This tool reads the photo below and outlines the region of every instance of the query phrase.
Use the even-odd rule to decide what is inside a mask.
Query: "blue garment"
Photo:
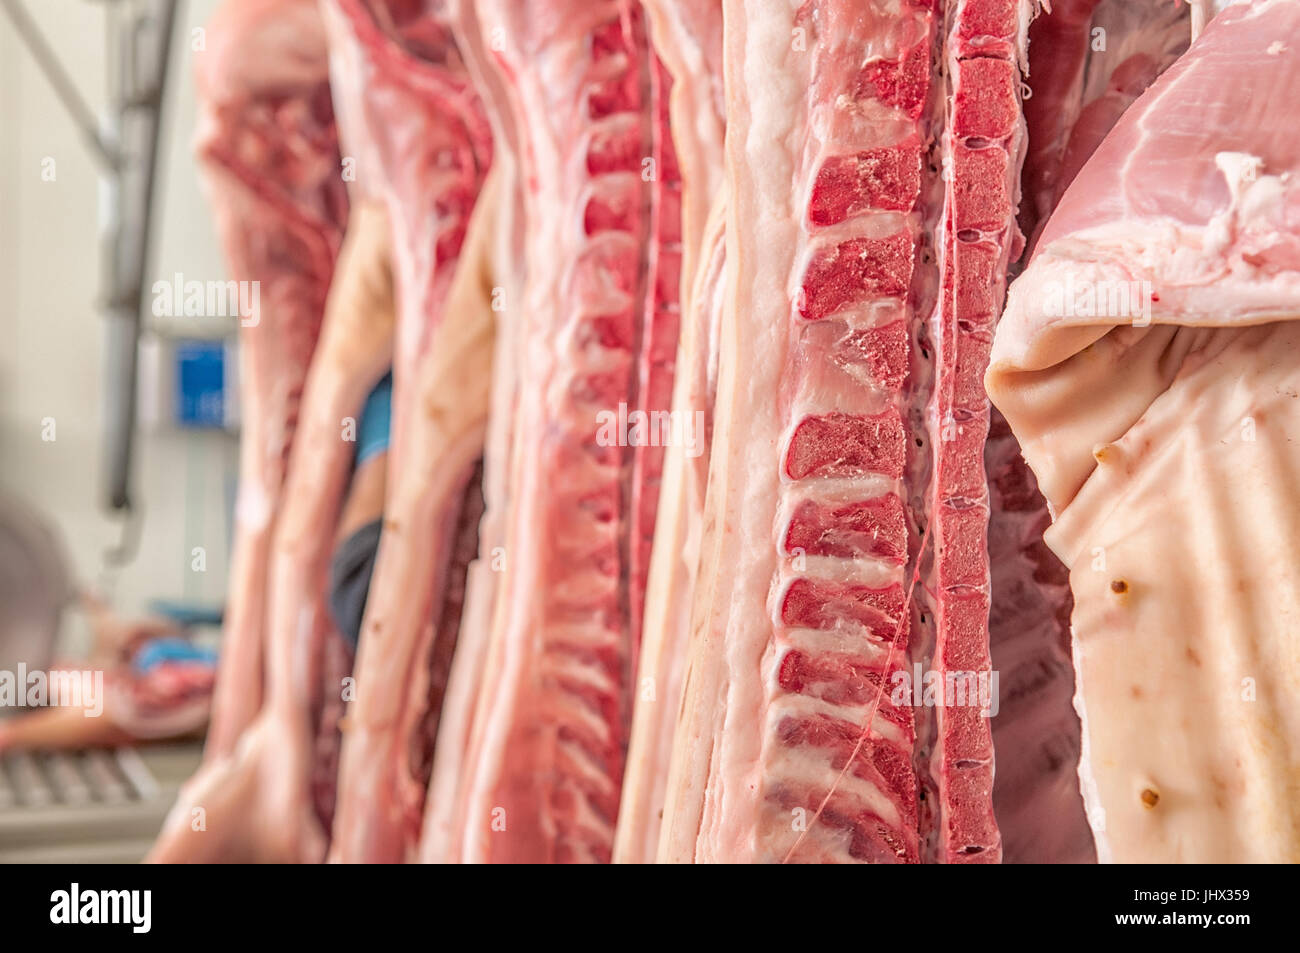
[[[337,628],[355,652],[357,645],[382,528],[382,519],[377,519],[359,528],[339,544],[331,559],[328,597],[330,609]],[[356,466],[387,450],[390,442],[392,387],[392,376],[390,371],[375,387],[367,399],[358,422]]]
[[[356,465],[363,463],[367,460],[387,450],[390,442],[391,406],[392,398],[392,376],[390,371],[377,384],[368,397],[358,423]]]
[[[132,665],[136,672],[142,675],[167,662],[187,662],[215,666],[218,654],[213,650],[201,647],[182,637],[168,636],[150,640],[137,651],[132,660]]]
[[[366,604],[382,529],[382,520],[377,519],[361,527],[339,545],[331,560],[328,595],[330,610],[336,626],[353,651],[357,649]]]

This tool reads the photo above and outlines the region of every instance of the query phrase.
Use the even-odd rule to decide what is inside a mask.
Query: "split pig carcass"
[[[431,860],[509,862],[608,861],[612,854],[631,704],[631,689],[662,461],[662,445],[633,445],[619,431],[634,414],[669,409],[679,316],[679,206],[676,165],[665,130],[667,77],[650,46],[639,6],[626,2],[551,5],[505,0],[462,7],[466,47],[479,50],[480,74],[515,151],[524,225],[522,297],[505,305],[515,349],[508,439],[489,451],[488,467],[503,467],[507,496],[500,529],[503,561],[489,612],[468,605],[465,618],[480,621],[480,686],[457,699],[455,742],[435,749],[435,788],[446,802],[432,805],[424,857]]]
[[[348,209],[346,187],[338,174],[339,151],[329,90],[325,42],[314,0],[245,0],[223,4],[207,29],[207,46],[195,62],[200,111],[196,143],[228,268],[236,279],[260,283],[259,314],[242,316],[240,393],[243,420],[234,549],[222,655],[205,758],[226,757],[261,706],[269,552],[306,376],[318,335]]]
[[[331,857],[339,861],[399,862],[413,857],[420,833],[434,741],[453,648],[457,644],[466,573],[477,551],[478,522],[482,511],[481,472],[493,355],[489,236],[499,222],[493,188],[484,186],[492,156],[492,135],[442,4],[368,0],[330,0],[321,4],[330,38],[334,94],[344,126],[357,147],[358,173],[373,181],[392,222],[398,315],[395,350],[392,435],[381,539],[361,629],[353,697],[347,714]]]
[[[182,790],[149,857],[156,861],[319,859],[324,849],[323,827],[331,815],[339,706],[325,686],[346,671],[346,653],[324,611],[322,578],[328,555],[329,514],[337,507],[347,452],[339,431],[340,415],[354,412],[387,360],[389,330],[385,326],[382,229],[355,227],[363,214],[353,207],[347,242],[342,239],[348,207],[329,92],[324,35],[314,3],[297,0],[242,0],[224,5],[210,27],[211,44],[197,62],[202,117],[197,145],[208,179],[228,260],[235,275],[264,284],[263,312],[243,317],[241,385],[245,418],[231,598],[211,731],[204,764]]]
[[[383,209],[361,194],[353,196],[346,233],[330,283],[316,345],[296,409],[295,431],[262,575],[236,578],[257,594],[245,600],[250,612],[235,616],[226,657],[253,658],[258,681],[238,682],[223,669],[222,682],[261,701],[233,742],[210,752],[200,770],[184,787],[149,858],[156,861],[247,860],[318,860],[323,857],[334,806],[343,682],[350,660],[325,605],[325,580],[354,445],[352,422],[369,392],[391,362],[394,320],[388,221]],[[316,175],[342,189],[344,182],[329,93],[324,29],[314,4],[241,0],[225,6],[211,28],[221,55],[202,61],[206,76],[235,76],[241,64],[258,76],[279,76],[279,71],[246,64],[250,49],[259,64],[269,59],[292,64],[312,82],[298,87],[281,80],[259,88],[258,107],[267,102],[281,115],[311,119],[319,125],[315,138],[289,136],[283,126],[260,130],[260,139],[231,137],[244,128],[213,123],[200,141],[217,143],[200,149],[215,173],[231,166],[243,174],[234,180],[264,203],[231,201],[244,195],[229,183],[215,192],[220,210],[241,228],[239,242],[256,249],[269,222],[267,193],[275,197],[277,176],[295,168],[287,159],[297,153],[313,158]],[[283,317],[304,304],[288,299],[267,315],[278,320],[246,327],[243,335],[265,351],[292,341]],[[244,367],[244,387],[277,389],[293,366],[248,361]],[[261,110],[232,108],[207,85],[201,87],[217,119],[236,122]],[[293,274],[282,254],[266,265]],[[228,155],[220,146],[233,138],[241,147]],[[236,263],[246,245],[232,243],[231,256]]]

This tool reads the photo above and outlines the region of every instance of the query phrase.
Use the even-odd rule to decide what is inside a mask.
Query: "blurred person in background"
[[[0,679],[7,680],[10,692],[0,694],[0,754],[17,750],[68,750],[201,735],[207,723],[215,672],[215,652],[197,645],[177,622],[157,616],[126,620],[114,613],[100,597],[73,584],[57,534],[33,508],[6,495],[0,495]],[[47,692],[36,707],[26,706],[32,681],[60,672],[97,675],[89,684],[103,687],[79,695],[71,705]],[[56,642],[67,609],[75,607],[86,614],[93,638],[86,658],[56,661]]]
[[[100,597],[88,590],[78,591],[69,580],[57,535],[32,509],[6,497],[0,500],[0,673],[37,672],[103,672],[104,698],[84,698],[84,704],[17,709],[0,718],[0,753],[17,750],[68,750],[202,736],[208,721],[216,670],[217,652],[197,644],[177,622],[157,615],[128,620],[116,615]],[[351,650],[356,651],[381,532],[390,432],[392,384],[390,373],[373,389],[359,419],[356,455],[350,487],[340,516],[330,570],[329,603],[336,626]],[[86,612],[92,635],[91,652],[83,659],[52,664],[60,623],[68,607]]]

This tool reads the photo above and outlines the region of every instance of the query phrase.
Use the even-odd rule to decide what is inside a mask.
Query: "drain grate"
[[[98,750],[85,752],[15,753],[0,758],[0,810],[28,808],[45,808],[57,805],[84,806],[100,803],[112,804],[153,799],[159,792],[159,786],[135,750],[125,748],[112,751]]]
[[[10,753],[0,758],[0,863],[34,863],[137,862],[145,856],[181,783],[197,766],[201,751],[196,744],[154,745],[142,751],[130,748],[51,753]]]

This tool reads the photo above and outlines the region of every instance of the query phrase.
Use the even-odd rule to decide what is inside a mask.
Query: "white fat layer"
[[[1073,704],[1081,724],[1081,744],[1078,776],[1088,822],[1092,830],[1099,863],[1112,864],[1113,858],[1107,833],[1105,809],[1100,796],[1093,766],[1090,738],[1090,730],[1083,684],[1079,642],[1072,629],[1072,663],[1076,676],[1076,688],[1073,698]]]

